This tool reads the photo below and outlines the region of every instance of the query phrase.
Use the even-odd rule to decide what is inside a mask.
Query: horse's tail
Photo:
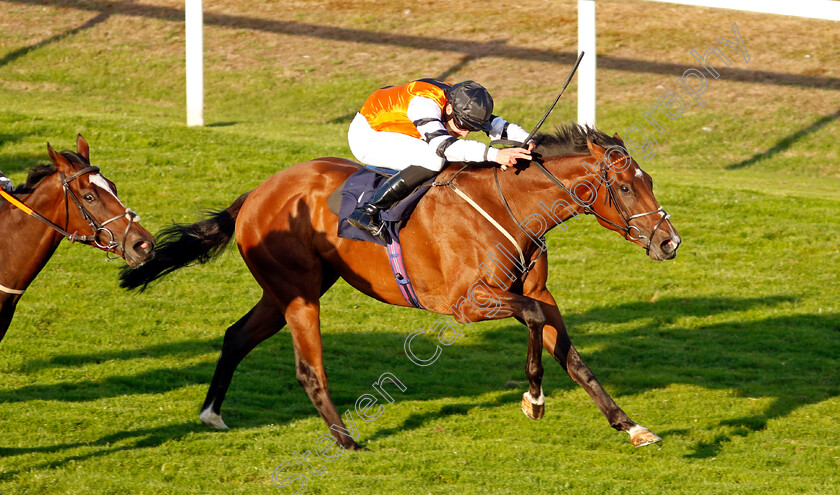
[[[231,206],[223,210],[211,213],[209,218],[189,225],[175,224],[165,228],[156,235],[158,241],[153,258],[142,265],[132,268],[125,266],[121,269],[120,284],[121,288],[145,290],[150,283],[180,268],[198,263],[203,264],[213,259],[222,253],[234,235],[236,219],[244,202],[250,193],[250,191],[237,198]]]

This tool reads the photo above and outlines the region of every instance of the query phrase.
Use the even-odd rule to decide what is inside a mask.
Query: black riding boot
[[[387,243],[388,241],[383,231],[383,224],[379,217],[380,212],[387,209],[393,204],[405,198],[419,185],[438,174],[440,172],[417,166],[410,166],[405,169],[396,173],[385,181],[374,193],[371,199],[366,203],[357,207],[347,220],[350,224],[360,229],[368,231]]]
[[[380,212],[387,209],[393,204],[407,196],[413,189],[413,185],[406,183],[401,172],[397,172],[386,180],[374,193],[369,201],[357,207],[348,218],[348,222],[355,227],[367,231],[380,238],[383,242],[387,242],[383,229],[383,224],[379,217]]]

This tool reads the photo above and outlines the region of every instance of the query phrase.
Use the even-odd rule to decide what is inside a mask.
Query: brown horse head
[[[104,251],[120,256],[131,266],[137,266],[153,258],[154,237],[138,223],[140,218],[118,199],[116,185],[101,174],[98,167],[90,166],[89,145],[80,133],[77,137],[77,152],[66,150],[57,153],[48,143],[47,147],[50,159],[60,178],[60,185],[64,190],[63,199],[66,218],[63,229],[72,234],[71,241],[76,239],[93,245]],[[68,203],[71,199],[76,207]]]
[[[603,201],[596,201],[591,205],[602,225],[621,234],[628,240],[645,248],[650,257],[655,260],[666,260],[674,258],[681,239],[671,222],[670,217],[659,204],[654,196],[652,179],[627,152],[617,134],[612,137],[618,143],[606,148],[587,139],[587,146],[591,155],[596,161],[600,170]]]
[[[601,225],[622,235],[626,239],[643,247],[653,260],[665,260],[674,258],[681,240],[668,215],[657,201],[653,193],[651,179],[625,149],[624,144],[617,134],[612,137],[591,127],[573,124],[559,129],[556,135],[538,135],[536,152],[543,157],[544,174],[558,174],[549,178],[577,203],[577,209],[596,216]],[[565,179],[572,182],[568,188],[560,182]]]

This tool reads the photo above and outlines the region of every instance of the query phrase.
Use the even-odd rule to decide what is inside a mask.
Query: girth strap
[[[395,239],[391,239],[386,248],[391,268],[400,293],[407,302],[416,308],[425,309],[419,301],[416,293],[413,288],[409,279],[407,273],[404,263],[402,251],[400,243]]]
[[[9,288],[0,284],[0,291],[10,294],[19,295],[23,294],[26,291],[22,290],[18,290]]]

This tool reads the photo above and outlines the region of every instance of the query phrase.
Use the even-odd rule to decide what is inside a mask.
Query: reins
[[[534,166],[574,201],[581,206],[584,213],[593,215],[606,224],[611,226],[623,234],[628,240],[635,241],[646,239],[645,252],[649,254],[652,241],[657,231],[665,220],[669,219],[670,215],[661,206],[655,210],[634,214],[630,214],[624,204],[619,200],[613,187],[607,176],[608,167],[602,163],[599,170],[600,178],[608,193],[604,203],[614,204],[623,225],[617,223],[605,217],[596,211],[588,204],[576,200],[577,196],[554,175],[537,159],[530,162]],[[432,186],[445,186],[451,189],[484,217],[512,243],[517,251],[521,265],[524,269],[522,276],[523,280],[546,250],[538,245],[539,253],[527,266],[523,250],[509,232],[504,228],[471,198],[454,185],[454,178],[468,167],[464,165],[448,182],[434,182]],[[498,169],[494,167],[493,172],[496,186],[501,202],[514,223],[529,239],[533,239],[533,234],[526,231],[514,214],[503,192],[498,174]],[[630,224],[631,220],[658,213],[661,217],[650,233],[650,237],[643,235],[638,227]],[[539,237],[545,246],[544,235]]]
[[[454,183],[454,178],[469,166],[464,165],[446,182],[433,182],[432,187],[448,187],[478,212],[506,237],[516,250],[522,267],[524,268],[523,277],[531,270],[536,262],[536,259],[526,267],[526,260],[523,252],[513,236],[503,227],[496,220],[471,198],[457,187]],[[503,194],[501,199],[505,201]],[[521,230],[521,225],[517,224]]]
[[[65,217],[66,225],[69,225],[70,218],[69,213],[69,203],[68,196],[73,200],[85,220],[93,230],[93,235],[80,235],[76,232],[71,233],[64,228],[35,211],[12,195],[0,189],[0,196],[11,204],[30,216],[42,222],[66,238],[72,243],[78,242],[93,245],[106,252],[106,256],[110,259],[117,259],[109,255],[119,248],[124,254],[125,250],[125,240],[129,230],[138,217],[134,212],[127,208],[125,212],[101,223],[92,216],[69,186],[71,182],[81,176],[86,174],[99,172],[99,167],[89,165],[66,178],[63,172],[59,172],[64,193]],[[124,232],[122,244],[116,241],[114,234],[105,226],[123,217],[128,217],[128,224]],[[13,289],[0,284],[0,292],[16,295],[24,294],[25,290]],[[106,244],[101,239],[102,233],[107,233],[110,239]]]

